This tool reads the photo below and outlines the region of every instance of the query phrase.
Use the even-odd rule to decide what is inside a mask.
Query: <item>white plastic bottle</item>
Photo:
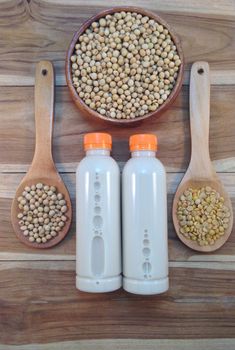
[[[122,283],[121,270],[121,243],[120,220],[120,173],[118,165],[110,155],[112,140],[110,135],[105,133],[91,133],[84,136],[84,146],[86,153],[86,157],[82,160],[78,166],[76,176],[76,275],[76,286],[79,290],[89,292],[107,292],[115,290],[121,287]]]
[[[168,254],[167,231],[167,206],[166,175],[165,170],[161,162],[155,157],[157,148],[157,139],[155,135],[147,134],[139,134],[130,137],[130,148],[132,157],[126,164],[123,171],[122,180],[122,206],[123,228],[123,287],[126,291],[137,294],[156,294],[165,292],[168,288]]]

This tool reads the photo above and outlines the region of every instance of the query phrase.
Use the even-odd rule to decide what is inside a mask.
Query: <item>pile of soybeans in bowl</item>
[[[70,58],[72,81],[78,95],[89,108],[110,119],[131,119],[142,117],[159,109],[169,97],[176,83],[180,67],[182,63],[174,41],[168,29],[154,19],[136,12],[127,12],[123,11],[110,14],[96,20],[80,35]]]

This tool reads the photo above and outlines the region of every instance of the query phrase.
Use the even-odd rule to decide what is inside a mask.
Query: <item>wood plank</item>
[[[42,59],[52,59],[56,67],[57,79],[57,84],[65,85],[64,68],[65,53],[73,34],[87,18],[105,8],[103,1],[91,1],[87,7],[82,1],[72,1],[68,2],[39,0],[28,1],[24,0],[0,1],[1,46],[0,51],[0,85],[34,85],[34,77],[35,63]],[[138,1],[130,0],[127,5],[138,5],[157,12],[167,20],[181,37],[187,65],[186,72],[192,62],[203,59],[210,63],[212,70],[212,82],[216,84],[235,84],[235,60],[233,55],[235,47],[234,24],[233,20],[235,16],[235,6],[233,1],[229,0],[214,4],[212,0],[191,1],[190,5],[186,0],[163,2],[159,0]],[[112,0],[108,6],[116,5],[116,1]],[[185,76],[185,82],[188,83],[188,72]],[[118,5],[127,3],[123,0]]]
[[[108,339],[102,340],[98,339],[94,340],[84,340],[72,341],[58,342],[43,344],[5,345],[0,345],[0,350],[58,350],[56,349],[65,350],[134,350],[182,350],[190,349],[193,350],[200,350],[204,349],[209,350],[223,350],[224,348],[227,350],[234,350],[235,344],[235,339],[230,339],[215,339],[189,339],[185,340],[179,339],[153,339],[149,340],[141,339]]]
[[[129,294],[121,290],[112,293],[102,294],[93,294],[78,292],[75,287],[75,275],[65,261],[62,269],[59,263],[57,269],[43,268],[44,263],[40,261],[36,264],[14,263],[9,262],[7,268],[0,268],[0,297],[1,303],[0,326],[0,344],[7,344],[44,343],[89,339],[119,338],[164,339],[221,338],[234,338],[235,326],[235,281],[231,275],[231,271],[219,270],[175,268],[170,268],[170,290],[162,295],[145,297]]]
[[[153,132],[157,134],[159,139],[159,149],[158,156],[166,167],[168,172],[183,172],[188,165],[190,154],[190,145],[188,99],[188,87],[184,88],[171,108],[167,111],[157,120],[153,118],[146,123],[140,124],[134,127],[121,127],[110,125],[104,122],[90,121],[83,117],[78,111],[71,99],[66,87],[58,87],[56,91],[55,125],[54,130],[54,158],[59,167],[60,172],[75,171],[77,164],[84,155],[82,143],[84,134],[93,131],[109,131],[113,137],[113,157],[120,162],[124,162],[129,158],[128,139],[132,133]],[[26,165],[31,162],[33,156],[34,142],[34,92],[32,87],[0,87],[0,171],[26,171]],[[217,171],[235,171],[235,139],[234,135],[235,125],[234,111],[235,107],[235,85],[230,86],[212,86],[211,93],[210,149],[212,159],[215,163]]]
[[[9,269],[10,270],[17,268],[26,269],[30,268],[36,270],[57,270],[75,271],[75,267],[76,263],[74,259],[70,261],[60,260],[46,260],[40,259],[36,260],[30,259],[32,260],[22,260],[0,261],[0,271]],[[198,269],[214,270],[218,270],[235,271],[235,262],[208,262],[200,261],[202,262],[179,261],[169,261],[169,267],[172,268]]]
[[[231,157],[229,158],[216,160],[212,161],[213,165],[215,169],[218,173],[227,173],[234,172],[235,168],[234,166],[235,162],[235,157]],[[27,172],[29,168],[29,164],[7,164],[5,163],[1,164],[0,162],[0,173],[4,174],[15,173],[25,173]],[[76,171],[76,166],[77,168],[78,163],[69,163],[65,162],[67,163],[56,163],[56,166],[59,172],[71,173]],[[168,173],[176,173],[175,168],[168,165],[166,169]],[[121,171],[122,171],[124,166],[126,162],[118,161],[119,166]],[[184,170],[185,169],[180,169],[180,171]]]
[[[130,0],[127,4],[143,7],[157,12],[173,26],[182,39],[186,60],[186,68],[182,92],[171,108],[157,121],[153,120],[134,127],[125,129],[88,121],[80,115],[72,102],[65,85],[64,68],[65,53],[73,33],[87,18],[108,6],[118,5],[115,1],[91,0],[86,3],[80,0],[0,0],[0,217],[0,350],[76,350],[156,350],[235,350],[235,283],[234,279],[235,263],[235,226],[227,244],[214,254],[199,254],[188,249],[176,238],[171,219],[171,203],[177,186],[188,164],[190,153],[188,102],[189,65],[196,60],[208,60],[211,66],[211,79],[212,85],[210,148],[213,163],[230,195],[235,211],[235,120],[234,116],[235,104],[235,35],[235,0],[216,1],[212,0]],[[16,239],[10,223],[10,206],[16,187],[27,169],[32,158],[34,145],[34,71],[36,62],[41,59],[52,59],[56,69],[56,84],[60,86],[56,91],[56,114],[54,140],[54,154],[57,166],[71,194],[73,205],[75,210],[75,168],[83,156],[82,141],[84,133],[91,131],[109,131],[114,137],[113,156],[119,163],[121,169],[129,157],[128,146],[128,135],[137,132],[155,132],[159,137],[160,149],[158,153],[168,172],[168,185],[170,290],[163,295],[146,297],[128,294],[122,290],[102,295],[77,292],[75,285],[75,222],[67,238],[57,247],[43,252],[27,248]],[[119,5],[126,5],[126,0],[119,0]]]
[[[184,0],[169,0],[165,1],[157,0],[132,0],[129,2],[130,6],[135,6],[146,7],[153,10],[157,8],[158,11],[177,12],[184,12],[188,14],[194,14],[196,13],[201,14],[205,14],[211,16],[215,16],[215,15],[219,17],[224,16],[227,18],[235,15],[235,5],[233,1],[228,0],[224,0],[215,4],[214,0],[190,0],[192,1]],[[67,0],[66,3],[67,5],[72,6],[80,5],[80,6],[84,5],[84,0]],[[103,0],[89,0],[89,5],[102,7],[104,4]],[[46,0],[47,4],[48,3],[59,5],[64,4],[64,0]],[[110,0],[109,2],[110,6],[117,6],[116,0]],[[120,0],[118,4],[121,6],[127,5],[125,0]]]
[[[74,211],[73,222],[70,232],[63,242],[51,249],[42,252],[42,251],[31,249],[23,245],[16,237],[12,229],[10,219],[10,210],[11,202],[18,184],[23,176],[23,174],[0,174],[0,239],[1,245],[0,256],[0,260],[75,260],[75,173],[66,173],[61,176],[66,184],[71,196]],[[169,255],[170,261],[190,261],[195,262],[200,261],[215,262],[213,261],[235,262],[235,227],[233,227],[233,231],[227,243],[218,251],[207,255],[197,253],[184,246],[177,238],[172,224],[171,211],[173,196],[183,174],[168,174],[167,182],[168,184],[168,225],[169,247]],[[233,207],[235,209],[235,190],[234,186],[235,180],[235,173],[221,173],[220,177],[232,199]]]

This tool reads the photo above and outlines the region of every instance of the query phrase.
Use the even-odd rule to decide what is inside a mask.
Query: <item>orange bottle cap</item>
[[[84,136],[84,148],[85,150],[94,149],[107,149],[111,150],[112,146],[112,136],[107,133],[89,133]]]
[[[146,150],[155,151],[157,150],[157,138],[155,135],[151,134],[134,134],[136,135],[132,135],[129,140],[130,151]]]

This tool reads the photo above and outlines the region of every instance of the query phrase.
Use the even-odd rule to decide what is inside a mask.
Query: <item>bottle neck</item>
[[[96,155],[103,156],[109,156],[110,154],[110,150],[108,149],[88,149],[90,150],[86,150],[86,156],[92,156]]]
[[[154,157],[156,156],[156,152],[155,151],[145,150],[139,150],[137,151],[132,151],[131,154],[132,157]]]

